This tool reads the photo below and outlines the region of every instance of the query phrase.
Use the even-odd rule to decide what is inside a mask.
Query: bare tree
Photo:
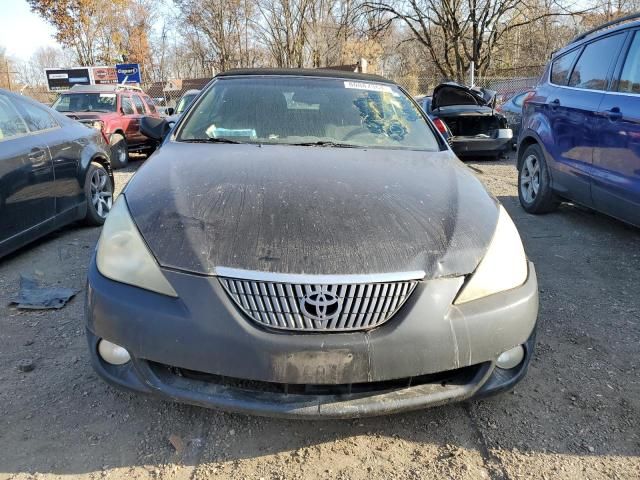
[[[175,0],[175,4],[179,8],[185,27],[183,31],[184,41],[194,46],[202,68],[214,66],[218,70],[225,70],[235,67],[248,66],[251,62],[250,24],[253,13],[253,2],[246,0]]]
[[[472,61],[481,75],[486,73],[490,68],[494,55],[506,36],[514,30],[550,17],[572,16],[585,11],[574,11],[553,3],[544,11],[535,10],[521,0],[366,0],[363,5],[366,10],[385,13],[390,21],[399,21],[409,29],[415,40],[421,44],[435,66],[442,76],[459,79],[464,78]]]
[[[305,63],[305,49],[308,39],[308,28],[307,17],[311,12],[313,0],[256,0],[259,17],[254,23],[258,38],[268,50],[276,66],[281,67],[303,67]]]
[[[74,62],[73,56],[58,48],[47,46],[37,49],[28,61],[15,61],[16,78],[17,82],[24,86],[46,89],[46,77],[44,72],[46,68],[52,68],[68,66]]]

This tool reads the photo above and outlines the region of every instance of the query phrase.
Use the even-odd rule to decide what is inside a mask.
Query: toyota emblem
[[[300,306],[304,316],[314,321],[319,327],[323,327],[331,320],[337,317],[340,313],[341,301],[338,296],[330,292],[325,288],[317,288],[308,293],[301,299]]]

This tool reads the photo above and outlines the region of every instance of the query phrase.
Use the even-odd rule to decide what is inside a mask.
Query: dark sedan
[[[517,143],[517,139],[519,134],[522,121],[523,103],[527,96],[531,94],[530,90],[516,94],[505,102],[497,107],[496,106],[496,111],[502,114],[507,120],[508,126],[513,132],[513,137],[514,147]]]
[[[517,229],[503,207],[458,159],[416,103],[397,85],[380,77],[341,72],[295,70],[240,70],[221,74],[208,86],[169,132],[166,120],[146,119],[141,123],[145,134],[164,142],[114,204],[89,267],[86,315],[89,350],[95,370],[111,384],[192,404],[258,414],[297,417],[353,417],[388,413],[484,396],[510,388],[524,376],[533,352],[538,303],[536,272],[527,259]]]
[[[0,89],[0,257],[7,254],[33,240],[67,224],[79,220],[94,225],[102,225],[112,205],[113,183],[107,144],[98,130],[83,125],[39,103]]]
[[[438,85],[434,90],[433,96],[421,98],[420,103],[423,109],[429,116],[437,128],[450,144],[454,152],[460,157],[470,156],[499,158],[513,143],[513,134],[504,116],[495,110],[494,105],[496,92],[476,87],[468,87],[455,83],[450,82]]]

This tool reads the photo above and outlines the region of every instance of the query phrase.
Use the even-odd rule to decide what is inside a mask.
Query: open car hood
[[[496,92],[491,90],[475,87],[468,87],[452,82],[448,82],[438,85],[434,90],[432,100],[431,109],[434,110],[441,107],[467,105],[487,106],[492,107],[496,97]]]

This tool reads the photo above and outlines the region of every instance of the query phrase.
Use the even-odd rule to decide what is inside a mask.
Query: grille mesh
[[[284,283],[248,280],[220,277],[221,283],[229,295],[244,313],[257,323],[270,328],[301,331],[353,331],[371,329],[388,321],[400,308],[415,289],[418,281],[407,281],[380,283],[340,284],[324,285]]]

